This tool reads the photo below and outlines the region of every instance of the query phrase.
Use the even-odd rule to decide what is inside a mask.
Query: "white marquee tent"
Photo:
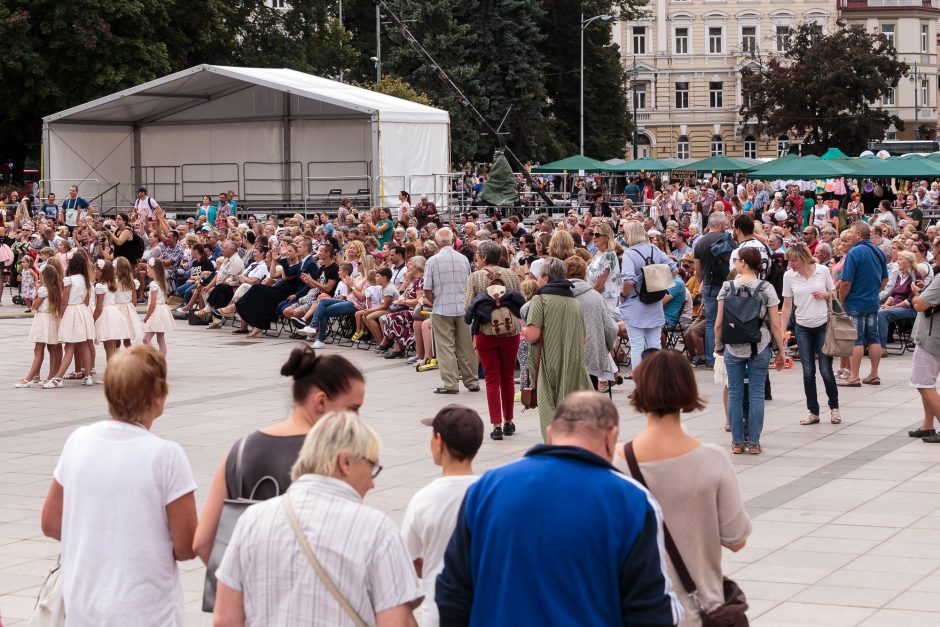
[[[68,185],[79,184],[81,195],[89,199],[103,193],[100,205],[129,203],[137,186],[143,184],[158,201],[197,202],[204,193],[213,196],[224,190],[236,190],[242,203],[254,201],[287,201],[314,206],[333,190],[374,203],[396,206],[399,189],[416,194],[436,192],[450,166],[449,114],[445,111],[289,69],[243,68],[201,65],[44,117],[43,188],[65,198]]]

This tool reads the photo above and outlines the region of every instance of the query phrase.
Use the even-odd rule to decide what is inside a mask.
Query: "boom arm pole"
[[[427,52],[397,15],[390,9],[384,0],[374,0],[375,4],[388,16],[397,27],[404,39],[418,54],[444,84],[456,95],[459,102],[470,114],[481,128],[494,138],[498,145],[519,169],[532,188],[548,206],[554,206],[553,201],[536,183],[519,159],[509,148],[498,132],[473,105],[460,89],[450,78],[431,55]]]

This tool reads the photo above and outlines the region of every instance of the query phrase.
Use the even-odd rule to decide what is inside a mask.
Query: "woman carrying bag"
[[[833,357],[823,352],[827,332],[830,304],[835,298],[835,286],[831,274],[827,268],[817,263],[805,244],[799,243],[790,247],[785,255],[790,267],[783,277],[783,301],[782,320],[789,322],[791,311],[795,310],[796,319],[795,333],[803,374],[803,383],[809,415],[800,421],[801,426],[820,423],[820,410],[817,398],[816,379],[816,366],[817,360],[827,395],[831,424],[838,424],[843,421],[839,408],[838,388],[833,370]]]

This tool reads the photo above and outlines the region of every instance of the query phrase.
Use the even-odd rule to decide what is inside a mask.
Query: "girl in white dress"
[[[143,336],[143,328],[136,310],[136,295],[140,285],[139,281],[134,277],[134,270],[128,260],[123,257],[118,257],[114,264],[118,288],[115,298],[115,302],[125,321],[126,335],[122,338],[125,347],[130,347],[132,340],[141,340]]]
[[[82,255],[85,259],[88,270],[88,275],[91,279],[88,284],[89,298],[87,305],[92,321],[94,324],[97,296],[94,290],[94,279],[98,270],[91,257],[84,248],[78,247],[75,251],[76,255]],[[87,376],[95,376],[96,348],[96,338],[94,334],[87,341],[86,354],[88,358],[88,362],[79,364],[84,370]],[[77,367],[75,378],[79,378]]]
[[[32,366],[26,376],[13,387],[20,388],[38,387],[42,383],[39,376],[44,356],[44,351],[48,350],[50,357],[50,377],[58,370],[62,355],[62,349],[58,339],[60,301],[62,294],[58,286],[62,283],[62,277],[56,265],[50,264],[43,269],[41,277],[43,283],[32,303],[32,308],[36,313],[33,319],[28,339],[34,343],[34,354]]]
[[[122,311],[123,307],[117,304],[116,299],[119,286],[116,277],[115,269],[112,263],[106,260],[99,260],[97,265],[99,269],[99,281],[95,286],[96,302],[94,316],[95,321],[96,341],[104,344],[107,361],[121,345],[121,343],[129,334],[126,320]]]
[[[55,374],[43,386],[44,390],[63,387],[63,378],[74,357],[78,365],[92,361],[87,354],[87,341],[94,338],[94,320],[87,306],[89,298],[88,286],[92,283],[88,274],[88,266],[84,255],[74,254],[68,264],[62,284],[62,293],[59,308],[60,318],[57,337],[60,343],[65,344],[63,357]],[[83,371],[83,385],[90,386],[94,384],[90,374]],[[48,290],[54,286],[47,286]]]
[[[175,330],[175,323],[170,308],[166,302],[167,284],[165,267],[161,259],[151,259],[148,265],[148,276],[152,279],[149,285],[148,308],[143,325],[144,335],[143,342],[149,345],[155,335],[160,350],[165,357],[167,351],[165,333]]]

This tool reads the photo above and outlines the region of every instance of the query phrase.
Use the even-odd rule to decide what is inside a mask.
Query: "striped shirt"
[[[368,625],[374,625],[376,613],[404,604],[420,601],[421,593],[412,562],[398,530],[388,517],[363,503],[357,492],[345,482],[325,476],[308,474],[295,481],[285,495],[252,506],[240,518],[216,576],[225,585],[244,594],[245,626],[344,626],[353,624],[340,605],[321,582],[307,560],[291,528],[281,500],[289,497],[315,556],[339,591]]]
[[[465,312],[464,302],[467,285],[470,274],[470,264],[467,258],[450,246],[445,246],[436,254],[427,260],[424,278],[424,290],[433,292],[432,314],[447,316],[463,316]]]

